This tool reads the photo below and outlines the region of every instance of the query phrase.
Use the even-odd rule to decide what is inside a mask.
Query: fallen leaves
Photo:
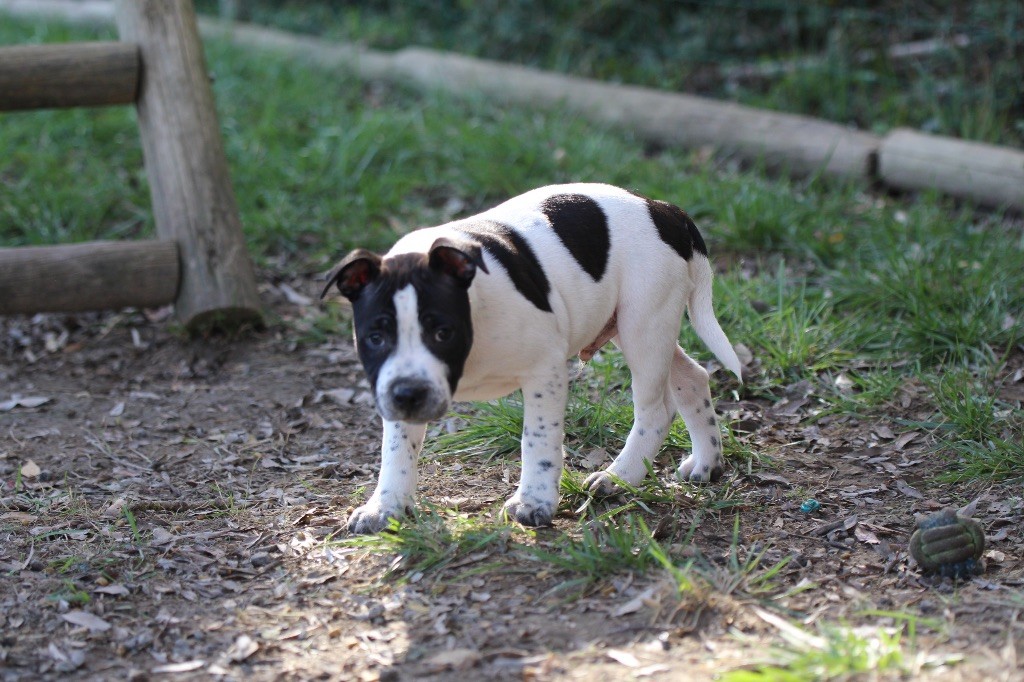
[[[155,667],[150,670],[151,674],[176,674],[193,672],[202,668],[207,664],[202,660],[192,660],[183,662],[160,665]]]
[[[0,412],[8,412],[20,407],[30,409],[42,406],[52,401],[52,398],[43,396],[22,396],[14,393],[10,399],[0,402]]]
[[[94,588],[93,591],[97,593],[115,596],[126,596],[130,595],[129,589],[123,585],[117,584],[112,584],[110,585],[105,585]]]
[[[393,555],[376,556],[343,541],[345,512],[370,490],[379,464],[379,428],[348,337],[320,343],[261,335],[236,346],[168,341],[135,314],[105,329],[103,338],[38,357],[30,381],[9,387],[30,398],[0,415],[9,438],[0,448],[0,572],[0,632],[15,644],[0,643],[0,667],[18,660],[23,678],[112,676],[261,677],[288,671],[295,677],[365,680],[433,675],[440,677],[549,679],[578,665],[593,677],[675,679],[697,667],[696,678],[736,651],[725,632],[756,632],[757,643],[769,644],[779,629],[713,590],[701,596],[701,610],[677,611],[679,594],[659,583],[660,567],[570,599],[557,589],[574,574],[520,555],[522,538],[450,563],[443,579],[426,570],[399,582],[382,579]],[[787,609],[826,621],[854,602],[914,611],[924,591],[946,589],[913,582],[903,551],[914,511],[982,493],[934,485],[930,477],[941,465],[930,451],[934,436],[925,426],[904,433],[899,404],[886,405],[885,418],[824,415],[812,385],[788,386],[773,413],[763,396],[718,403],[735,436],[759,455],[723,484],[697,491],[667,483],[679,496],[645,515],[659,542],[681,557],[680,537],[714,568],[728,571],[734,543],[739,557],[757,556],[756,543],[767,548],[752,576],[789,557],[771,579]],[[1024,502],[1018,488],[998,485],[975,506],[989,542],[990,583],[960,586],[961,599],[947,606],[961,635],[973,645],[998,625],[1012,630],[993,607],[979,615],[963,613],[981,589],[994,601],[1020,582]],[[446,459],[427,453],[420,482],[429,501],[486,518],[513,489],[520,474],[517,463]],[[574,447],[571,466],[597,469],[613,457],[619,445]],[[305,304],[302,287],[274,289],[292,316]],[[560,513],[555,528],[538,531],[534,543],[575,529],[571,516]],[[695,514],[724,489],[727,513]],[[811,495],[823,505],[813,516],[799,513],[800,502]],[[652,627],[671,633],[663,648],[652,640]],[[35,343],[37,355],[54,351],[60,331],[52,344]],[[656,463],[664,483],[672,476],[663,459]],[[442,428],[457,430],[466,422],[450,418]],[[915,409],[923,409],[927,396],[914,393]]]
[[[462,671],[471,668],[481,659],[480,652],[466,648],[456,648],[439,652],[427,658],[423,663],[429,671],[434,674],[446,671]]]
[[[227,658],[231,661],[236,663],[243,661],[251,656],[259,650],[259,644],[247,635],[243,634],[238,637],[226,653]]]
[[[110,629],[111,625],[106,621],[86,611],[74,610],[60,615],[62,619],[67,622],[87,629],[93,632],[104,632]]]

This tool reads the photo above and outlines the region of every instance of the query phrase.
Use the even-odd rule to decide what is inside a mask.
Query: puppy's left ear
[[[482,257],[481,247],[476,243],[458,241],[445,237],[440,237],[434,242],[429,251],[429,266],[433,269],[444,273],[456,280],[462,287],[469,287],[476,273],[477,268],[488,274],[488,270]]]
[[[349,254],[330,271],[320,297],[324,298],[332,285],[337,284],[339,291],[347,298],[352,301],[356,299],[365,287],[379,275],[382,259],[379,255],[364,249],[357,249]]]

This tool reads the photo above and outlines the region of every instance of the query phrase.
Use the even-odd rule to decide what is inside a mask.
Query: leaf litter
[[[441,571],[406,573],[394,555],[342,544],[346,515],[372,488],[378,467],[379,425],[344,325],[325,337],[313,333],[325,313],[314,305],[316,283],[297,280],[262,291],[282,324],[242,339],[185,341],[167,331],[166,316],[132,312],[0,319],[0,377],[9,392],[0,426],[0,680],[197,675],[237,679],[533,679],[592,678],[706,679],[757,660],[787,637],[821,638],[812,628],[819,622],[862,622],[864,612],[905,614],[945,626],[918,629],[915,645],[926,651],[966,654],[961,664],[921,672],[938,680],[1012,675],[1024,652],[1018,614],[1024,609],[1024,497],[1017,486],[979,483],[950,486],[933,481],[945,466],[928,431],[893,426],[929,420],[921,387],[907,386],[882,423],[843,415],[816,416],[815,385],[802,381],[781,391],[782,401],[748,398],[718,405],[742,443],[762,456],[717,487],[742,504],[697,509],[694,494],[676,486],[676,502],[652,504],[659,543],[681,562],[690,560],[710,577],[686,592],[664,569],[617,573],[580,591],[565,587],[581,576],[538,560],[530,544],[558,548],[564,535],[578,533],[581,520],[565,511],[552,529],[460,556]],[[969,503],[986,529],[988,573],[962,585],[923,578],[909,565],[906,546],[915,514]],[[472,463],[428,454],[420,484],[425,498],[459,508],[451,517],[497,524],[497,511],[517,480],[516,464],[500,460]],[[773,587],[755,599],[750,580],[760,569],[778,565]],[[611,456],[604,448],[587,448],[579,471],[596,466]],[[811,514],[800,512],[800,504],[813,496],[822,506]],[[658,464],[659,479],[670,481],[670,464]],[[749,576],[734,573],[745,556]],[[399,579],[384,579],[390,565]]]

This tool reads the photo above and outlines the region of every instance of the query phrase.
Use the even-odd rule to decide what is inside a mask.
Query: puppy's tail
[[[692,286],[690,298],[688,302],[688,313],[690,321],[698,336],[712,352],[728,371],[733,373],[742,381],[741,364],[732,345],[722,329],[715,315],[712,302],[712,288],[713,270],[707,257],[695,251],[689,263]]]

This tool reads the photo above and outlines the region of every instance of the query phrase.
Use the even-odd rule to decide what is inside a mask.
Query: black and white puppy
[[[352,515],[347,526],[354,533],[376,533],[413,505],[417,482],[417,462],[427,423],[446,414],[453,400],[488,400],[523,389],[522,480],[504,508],[510,517],[530,527],[550,524],[558,504],[568,383],[567,359],[577,356],[586,361],[609,340],[615,341],[631,371],[635,419],[623,450],[606,470],[593,475],[586,481],[592,490],[611,490],[613,475],[633,485],[641,481],[661,446],[676,412],[682,414],[694,449],[677,470],[682,480],[713,481],[724,472],[720,433],[710,395],[708,373],[677,345],[684,309],[699,336],[726,368],[740,377],[740,363],[712,308],[712,270],[704,241],[691,219],[676,206],[603,184],[570,184],[537,188],[478,215],[406,235],[383,257],[361,249],[348,254],[330,274],[324,295],[334,283],[353,306],[356,345],[383,422],[382,462],[376,491]]]

